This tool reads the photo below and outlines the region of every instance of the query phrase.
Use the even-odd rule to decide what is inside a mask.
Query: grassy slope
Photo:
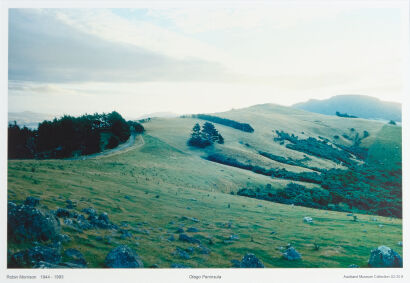
[[[275,187],[283,187],[288,181],[276,180],[250,172],[209,162],[200,158],[202,151],[188,149],[185,142],[194,122],[190,119],[176,119],[155,120],[146,124],[147,132],[144,136],[145,144],[126,153],[96,160],[74,161],[53,160],[41,161],[9,161],[8,182],[8,199],[19,202],[29,195],[38,196],[42,199],[41,203],[49,208],[64,207],[66,197],[79,202],[78,210],[91,205],[99,211],[106,211],[113,223],[128,222],[136,239],[123,239],[117,234],[102,230],[85,231],[81,234],[62,224],[63,231],[74,239],[71,243],[64,244],[64,248],[74,247],[81,250],[92,267],[101,267],[107,252],[120,243],[128,244],[138,252],[146,267],[156,263],[163,267],[169,267],[172,262],[180,262],[196,267],[230,267],[232,258],[240,260],[246,251],[254,253],[269,267],[346,267],[351,264],[366,266],[371,249],[381,244],[389,246],[401,254],[402,250],[397,245],[402,236],[401,220],[378,217],[378,222],[371,221],[371,216],[359,215],[359,222],[353,222],[346,214],[278,204],[227,194],[242,187],[256,187],[270,183]],[[283,146],[279,148],[272,142],[272,129],[282,129],[296,134],[303,131],[308,135],[329,137],[352,127],[370,132],[369,142],[376,137],[382,125],[357,119],[345,119],[312,114],[297,110],[285,119],[286,112],[283,107],[263,105],[248,109],[242,114],[237,110],[223,116],[249,123],[255,128],[255,133],[249,134],[218,125],[226,141],[226,147],[252,151],[240,144],[239,140],[275,153],[275,149],[283,156]],[[176,247],[193,246],[178,241],[170,242],[166,240],[176,229],[180,224],[200,229],[201,233],[195,233],[211,251],[210,255],[195,254],[190,260],[177,259],[172,254]],[[289,262],[280,258],[279,247],[291,242],[304,258],[302,262]],[[275,109],[272,125],[260,120],[269,118],[269,113],[265,113],[257,107]],[[238,235],[240,240],[229,245],[222,242],[232,234]],[[311,216],[316,221],[314,225],[303,224],[303,216]],[[97,241],[96,236],[102,236],[111,235],[113,242]],[[200,219],[199,223],[180,219],[181,215]],[[16,251],[24,246],[9,243],[9,250]],[[313,251],[313,243],[318,243],[321,247],[319,251]],[[138,233],[138,228],[149,230],[149,234]],[[298,152],[291,152],[296,158],[304,158]],[[212,238],[215,244],[209,245],[207,238]],[[228,222],[232,223],[229,229]]]

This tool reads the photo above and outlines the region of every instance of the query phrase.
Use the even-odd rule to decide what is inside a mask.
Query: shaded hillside
[[[334,115],[338,112],[349,115],[357,116],[357,117],[369,119],[377,119],[386,120],[401,121],[401,104],[393,102],[382,101],[373,97],[361,95],[339,95],[323,100],[317,100],[313,99],[305,102],[294,104],[292,107],[312,112],[328,115]]]

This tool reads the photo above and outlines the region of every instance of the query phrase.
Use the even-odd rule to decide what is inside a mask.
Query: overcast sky
[[[81,114],[116,110],[128,117],[137,117],[143,114],[157,112],[193,113],[222,111],[262,103],[273,103],[288,105],[314,98],[321,99],[340,94],[360,94],[374,96],[384,100],[401,102],[403,89],[403,51],[404,43],[402,10],[395,8],[356,7],[350,6],[298,5],[291,6],[269,5],[227,7],[205,7],[158,9],[9,9],[9,112],[30,111],[54,114]]]

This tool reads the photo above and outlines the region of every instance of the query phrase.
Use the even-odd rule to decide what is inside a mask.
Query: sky
[[[117,111],[127,117],[136,117],[153,112],[173,112],[178,114],[219,112],[264,103],[288,105],[311,99],[323,99],[342,94],[357,94],[374,96],[383,100],[402,102],[404,87],[403,71],[404,61],[403,12],[399,7],[384,8],[349,5],[299,5],[217,6],[121,9],[9,9],[8,112],[29,111],[59,115],[63,114],[78,115],[86,113]]]

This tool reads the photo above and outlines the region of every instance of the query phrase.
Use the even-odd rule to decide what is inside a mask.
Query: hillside
[[[214,124],[226,142],[201,149],[188,146],[187,141],[195,123],[204,124],[204,120],[193,118],[154,118],[143,124],[146,131],[141,136],[143,142],[135,145],[124,153],[98,159],[78,160],[8,160],[8,200],[20,205],[29,196],[40,197],[39,209],[46,211],[67,207],[67,201],[76,203],[67,216],[60,216],[61,233],[69,236],[70,240],[62,243],[62,249],[76,248],[83,254],[88,267],[104,267],[104,260],[109,251],[121,244],[126,244],[138,253],[145,267],[169,267],[179,265],[194,267],[231,267],[247,253],[253,253],[268,267],[347,267],[352,264],[366,268],[371,250],[381,245],[389,246],[402,256],[402,247],[398,244],[402,239],[402,220],[397,218],[356,213],[356,221],[349,213],[282,204],[238,195],[238,191],[245,188],[258,193],[268,189],[272,193],[285,189],[292,182],[310,189],[323,189],[315,182],[291,179],[299,174],[314,173],[320,176],[329,169],[336,168],[348,173],[354,165],[369,164],[385,172],[401,169],[401,127],[360,119],[348,119],[317,114],[271,104],[265,104],[212,115],[250,124],[255,131],[250,133],[219,124]],[[360,158],[354,154],[344,155],[343,163],[330,156],[321,156],[294,149],[298,142],[314,138],[313,145],[320,143],[331,153],[355,149],[357,144],[366,149],[367,157]],[[286,178],[268,176],[254,170],[247,170],[206,160],[210,154],[224,155],[243,164],[274,170],[286,169]],[[86,215],[85,209],[91,206],[99,213],[106,212],[112,228],[80,228],[79,214]],[[302,256],[302,260],[288,261],[281,256],[289,242]],[[8,247],[10,255],[27,248],[30,244],[9,238]],[[277,131],[298,137],[295,143],[281,137]],[[178,228],[182,228],[192,242],[181,241]],[[274,160],[261,155],[261,151],[285,158]],[[313,223],[303,223],[306,216],[313,217]]]
[[[401,121],[401,104],[399,103],[382,101],[374,97],[361,95],[339,95],[323,100],[317,100],[313,99],[306,102],[298,103],[291,107],[317,113],[328,115],[334,115],[337,111],[341,113],[368,119]]]

